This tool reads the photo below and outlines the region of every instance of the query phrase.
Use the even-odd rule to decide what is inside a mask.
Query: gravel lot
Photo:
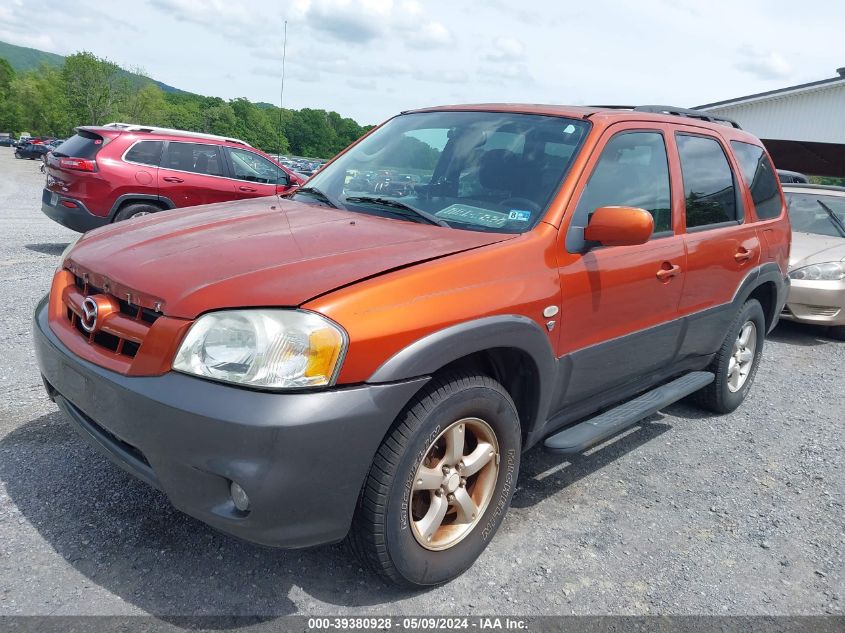
[[[416,593],[398,592],[364,573],[342,545],[295,552],[262,549],[219,534],[170,508],[166,498],[113,466],[79,439],[43,392],[32,351],[30,317],[37,300],[46,292],[60,253],[74,234],[49,220],[39,211],[43,178],[36,162],[14,160],[9,148],[0,148],[0,327],[0,614],[133,614],[176,615],[257,614],[269,619],[286,614],[744,614],[842,614],[845,597],[843,580],[845,464],[845,347],[813,329],[783,323],[769,340],[750,400],[733,415],[717,417],[685,405],[675,405],[613,442],[569,461],[536,449],[526,455],[513,506],[493,544],[469,572],[445,587]]]

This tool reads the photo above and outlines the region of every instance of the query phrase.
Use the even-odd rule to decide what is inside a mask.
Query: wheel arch
[[[118,212],[130,204],[143,203],[152,204],[159,207],[163,210],[175,208],[175,204],[169,198],[162,196],[150,194],[134,193],[128,193],[120,196],[116,199],[111,208],[108,216],[112,219]]]
[[[535,321],[520,315],[499,315],[461,323],[429,334],[396,353],[381,365],[366,382],[372,383],[391,382],[441,373],[458,368],[474,370],[489,376],[502,384],[511,396],[518,410],[524,440],[545,421],[552,399],[557,372],[557,364],[548,336]]]
[[[744,280],[737,293],[737,302],[740,306],[750,299],[757,299],[763,309],[766,325],[766,331],[770,332],[777,324],[780,312],[785,304],[789,286],[789,280],[775,263],[769,262],[758,268]]]

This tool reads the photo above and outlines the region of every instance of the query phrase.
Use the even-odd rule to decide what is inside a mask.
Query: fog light
[[[246,512],[249,510],[250,502],[247,494],[240,485],[233,481],[230,486],[230,494],[235,507],[242,512]]]

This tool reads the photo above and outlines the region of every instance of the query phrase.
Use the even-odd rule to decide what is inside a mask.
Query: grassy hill
[[[39,50],[10,44],[6,42],[0,41],[0,58],[5,58],[16,72],[22,72],[35,69],[45,63],[52,66],[61,66],[64,62],[64,56]],[[179,89],[155,80],[150,80],[165,92],[178,93],[186,93]]]

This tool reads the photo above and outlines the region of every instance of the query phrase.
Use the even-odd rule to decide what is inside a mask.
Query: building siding
[[[797,141],[845,144],[845,82],[784,95],[776,95],[748,102],[701,108],[735,120],[745,129],[760,138]]]

